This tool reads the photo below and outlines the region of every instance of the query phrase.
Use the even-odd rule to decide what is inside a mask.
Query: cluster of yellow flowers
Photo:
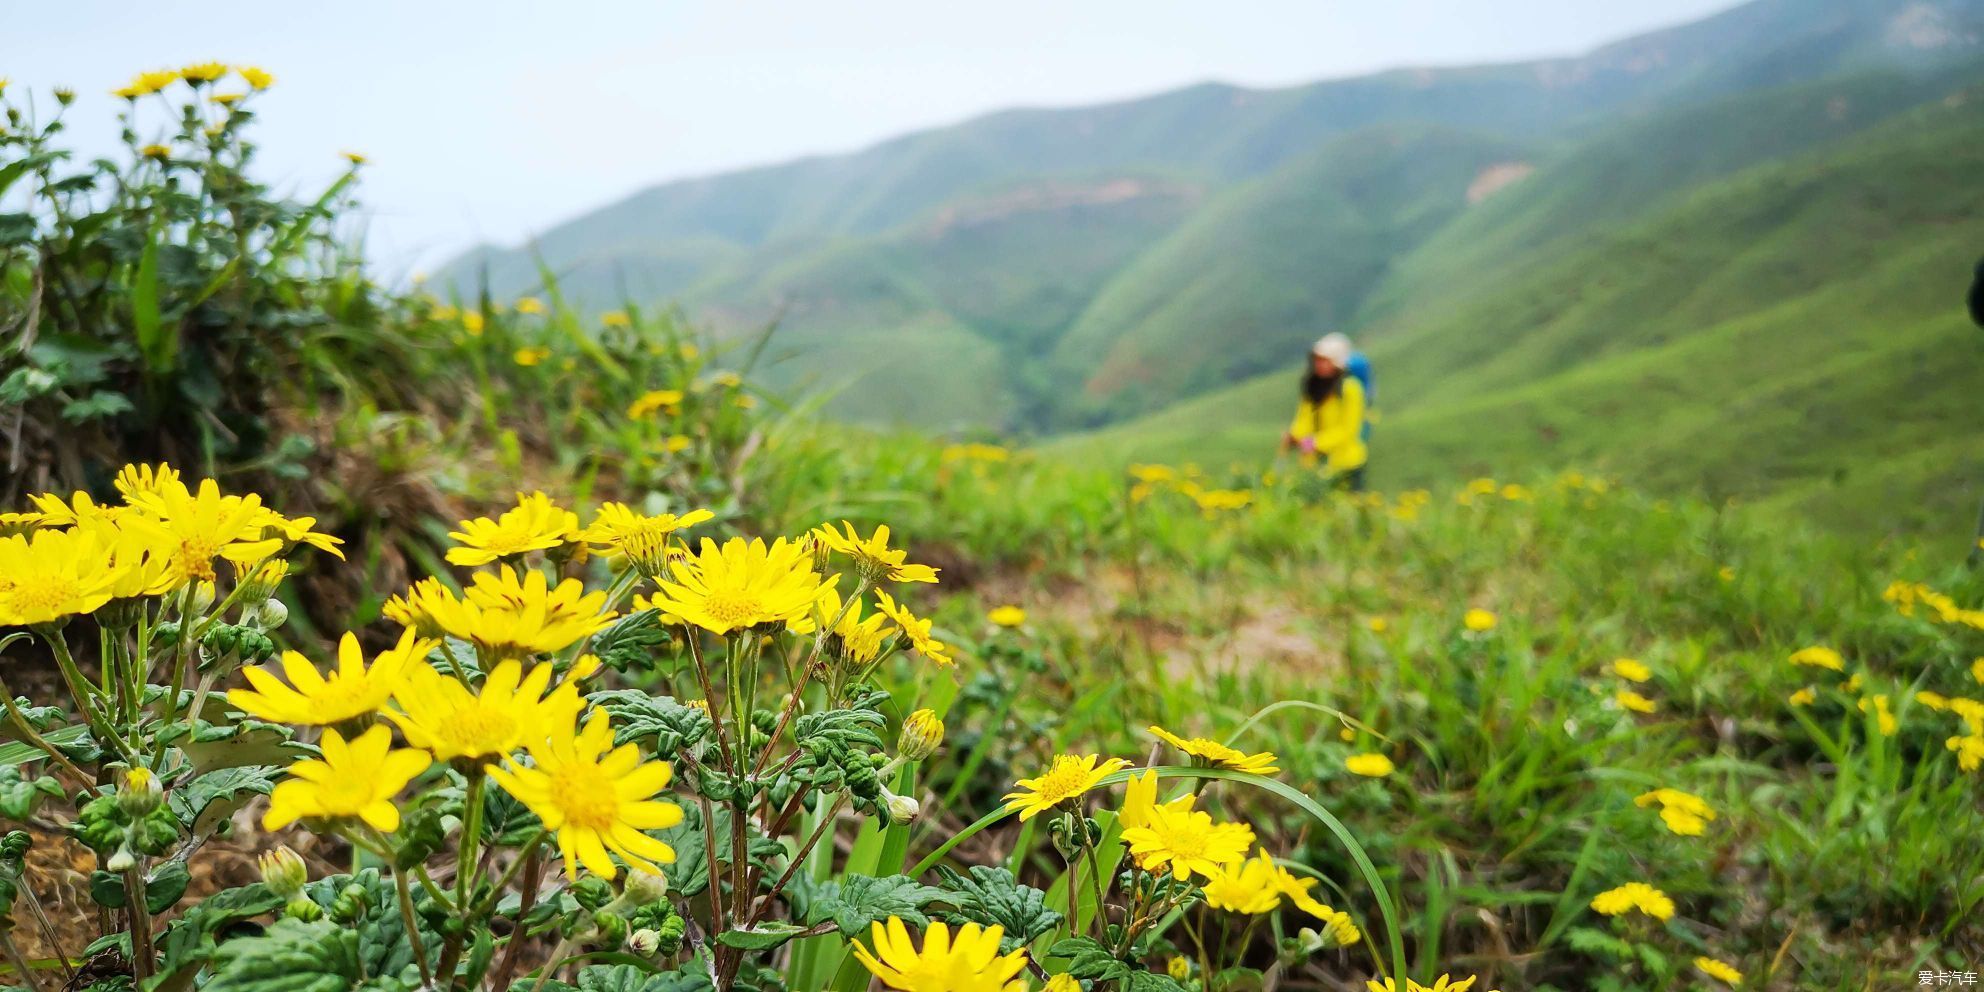
[[[190,489],[170,465],[124,467],[114,481],[123,503],[98,506],[86,492],[76,492],[68,501],[53,493],[32,497],[32,512],[0,513],[0,626],[36,626],[56,623],[70,616],[95,613],[112,602],[181,593],[213,598],[217,562],[228,561],[239,581],[264,570],[284,571],[279,555],[300,542],[338,555],[338,538],[316,532],[314,517],[289,518],[263,505],[258,495],[226,495],[209,479]]]
[[[1606,667],[1612,675],[1634,685],[1647,683],[1652,677],[1652,669],[1636,659],[1628,658],[1617,658]],[[1639,714],[1651,714],[1658,711],[1658,703],[1629,686],[1616,689],[1612,698],[1622,708]]]
[[[1897,581],[1890,584],[1882,595],[1883,600],[1892,604],[1901,616],[1916,617],[1918,606],[1937,622],[1965,626],[1984,631],[1984,610],[1962,608],[1950,597],[1924,584]]]
[[[176,83],[183,82],[195,89],[216,84],[231,72],[237,73],[251,91],[262,91],[273,85],[274,75],[255,66],[233,66],[219,62],[202,62],[188,65],[176,70],[167,69],[141,72],[124,86],[112,91],[114,96],[134,101],[142,97],[162,92]],[[217,94],[214,99],[218,102],[230,103],[241,98],[241,94]]]
[[[1256,917],[1278,911],[1285,901],[1319,921],[1317,939],[1348,947],[1363,938],[1352,917],[1313,898],[1318,879],[1299,877],[1257,845],[1253,827],[1243,823],[1220,821],[1197,807],[1199,795],[1191,790],[1160,802],[1158,770],[1149,769],[1127,778],[1117,821],[1130,862],[1147,876],[1196,885],[1206,904],[1218,911]],[[898,917],[873,926],[874,952],[857,946],[855,954],[886,986],[908,992],[931,989],[1015,992],[1026,985],[1015,978],[1027,965],[1026,950],[998,955],[1000,930],[967,925],[955,935],[942,924],[931,924],[920,949]],[[1006,810],[1024,820],[1049,812],[1081,812],[1087,795],[1130,764],[1125,759],[1063,753],[1054,758],[1042,775],[1019,780],[1006,799]],[[1181,736],[1154,725],[1152,734],[1188,755],[1196,765],[1260,774],[1277,772],[1275,755],[1266,752],[1249,754],[1214,740]],[[1080,988],[1067,976],[1054,976],[1047,989]]]
[[[1163,491],[1175,492],[1190,500],[1207,517],[1245,508],[1253,503],[1253,493],[1247,489],[1213,487],[1206,484],[1204,475],[1197,465],[1189,464],[1180,467],[1152,464],[1135,464],[1128,469],[1133,482],[1128,493],[1133,503],[1140,503]]]
[[[1945,739],[1946,749],[1956,755],[1960,771],[1975,772],[1984,767],[1984,701],[1964,696],[1949,696],[1929,690],[1918,690],[1912,699],[1931,711],[1948,713],[1962,721],[1962,732]],[[1901,727],[1888,693],[1862,693],[1863,675],[1856,672],[1837,686],[1841,692],[1850,695],[1859,694],[1854,709],[1873,718],[1875,731],[1885,737],[1894,737]],[[1932,592],[1923,597],[1923,587],[1897,583],[1883,595],[1907,616],[1917,604],[1929,606],[1943,621],[1970,624],[1970,620],[1950,617],[1979,612],[1958,610],[1943,597]],[[1844,673],[1846,664],[1840,652],[1829,647],[1814,645],[1798,650],[1788,657],[1793,665]],[[1820,700],[1816,687],[1808,686],[1791,693],[1789,704],[1795,707],[1812,706]],[[1984,657],[1974,660],[1969,669],[1973,681],[1984,685]]]

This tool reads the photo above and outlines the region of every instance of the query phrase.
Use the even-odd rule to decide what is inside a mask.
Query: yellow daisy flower
[[[813,629],[831,625],[831,634],[839,640],[841,648],[847,658],[861,665],[870,664],[880,657],[882,649],[896,629],[887,625],[888,617],[879,612],[863,616],[862,602],[858,599],[843,608],[839,593],[830,586],[824,586],[816,602]],[[796,633],[807,633],[794,627]]]
[[[638,746],[631,743],[612,748],[613,730],[604,714],[595,714],[579,732],[568,726],[555,728],[547,739],[529,745],[533,766],[508,763],[505,767],[487,766],[486,771],[503,789],[533,811],[555,835],[569,876],[577,879],[580,865],[607,880],[618,874],[611,855],[617,855],[633,869],[659,875],[657,864],[675,861],[674,848],[642,832],[673,827],[683,821],[680,806],[651,798],[668,787],[673,772],[668,762],[642,762]]]
[[[544,304],[538,298],[526,296],[515,301],[514,308],[518,314],[527,315],[533,315],[542,314],[545,310]]]
[[[1733,966],[1722,961],[1704,956],[1697,956],[1693,962],[1696,968],[1708,976],[1731,986],[1740,986],[1744,980],[1743,974]]]
[[[838,532],[830,523],[812,531],[830,550],[846,555],[854,561],[858,570],[872,581],[879,581],[885,578],[891,581],[936,583],[938,571],[928,566],[906,562],[907,551],[888,547],[890,529],[885,525],[879,525],[870,538],[862,539],[850,523],[842,521],[845,533]]]
[[[1057,755],[1047,771],[1036,778],[1017,780],[1015,790],[1004,797],[1008,811],[1017,811],[1022,821],[1078,798],[1097,786],[1106,776],[1129,764],[1126,760],[1118,758],[1100,759],[1098,755],[1077,756]]]
[[[1707,822],[1715,819],[1717,815],[1705,800],[1693,794],[1670,788],[1659,788],[1635,797],[1635,805],[1645,809],[1657,804],[1661,807],[1661,818],[1671,832],[1684,836],[1699,836],[1703,834]]]
[[[719,635],[764,624],[785,624],[808,617],[823,586],[831,585],[839,578],[821,580],[804,545],[781,538],[768,546],[760,539],[733,538],[721,546],[705,537],[696,556],[672,563],[673,581],[657,578],[658,593],[649,600],[655,608]]]
[[[1221,743],[1200,737],[1182,738],[1157,725],[1152,725],[1147,728],[1151,733],[1196,759],[1198,763],[1261,775],[1273,774],[1279,770],[1275,763],[1279,759],[1270,752],[1248,754]]]
[[[237,70],[245,82],[254,90],[265,90],[274,84],[275,78],[272,74],[258,67],[250,66],[242,66]]]
[[[919,950],[900,917],[890,917],[887,922],[872,922],[870,935],[873,951],[856,942],[852,953],[885,987],[903,992],[1025,992],[1028,983],[1020,977],[1028,962],[1024,948],[1000,955],[1003,927],[982,928],[978,923],[964,923],[953,936],[945,922],[931,922],[927,928],[923,945]]]
[[[1672,900],[1658,889],[1641,882],[1632,882],[1598,894],[1591,900],[1590,907],[1601,915],[1616,916],[1635,910],[1662,921],[1671,919],[1675,910]]]
[[[1157,771],[1150,769],[1127,780],[1125,784],[1125,798],[1118,815],[1118,822],[1125,828],[1148,826],[1151,810],[1160,806],[1156,798],[1159,779]],[[1161,805],[1174,812],[1190,811],[1194,806],[1196,797],[1188,791]]]
[[[42,530],[0,538],[0,625],[25,626],[49,623],[63,617],[91,613],[112,600],[122,574],[116,567],[113,547],[107,544],[102,534],[90,529],[69,530]]]
[[[918,618],[905,607],[899,604],[884,591],[877,589],[875,593],[878,609],[898,625],[916,651],[935,664],[947,667],[953,664],[948,645],[931,636],[932,621]]]
[[[996,626],[1011,628],[1019,627],[1026,622],[1026,613],[1024,609],[1015,605],[1001,605],[988,612],[987,619]]]
[[[461,530],[448,533],[459,546],[448,550],[446,557],[451,564],[473,566],[489,564],[501,558],[533,551],[557,548],[573,538],[579,530],[577,515],[558,506],[541,491],[526,495],[519,493],[517,505],[493,520],[486,517],[460,521]]]
[[[1447,974],[1442,974],[1433,985],[1424,985],[1409,978],[1407,979],[1405,992],[1470,992],[1477,980],[1477,976],[1470,975],[1458,980],[1453,979]],[[1399,992],[1393,979],[1388,977],[1382,980],[1367,980],[1367,992]]]
[[[1793,706],[1810,706],[1816,701],[1816,691],[1812,688],[1808,687],[1795,691],[1788,699],[1789,704]]]
[[[631,420],[642,419],[658,411],[673,414],[683,401],[685,395],[679,390],[670,390],[649,390],[633,401],[626,409],[626,417]]]
[[[1381,753],[1370,752],[1351,755],[1344,760],[1345,768],[1353,774],[1374,778],[1386,777],[1395,770],[1394,764],[1389,757]]]
[[[356,817],[382,832],[391,833],[400,825],[400,814],[391,799],[431,764],[431,757],[421,750],[391,748],[391,731],[385,725],[376,725],[348,743],[335,729],[326,730],[320,746],[324,758],[296,761],[287,770],[288,777],[274,787],[262,828],[274,831],[305,817],[316,818]]]
[[[674,514],[644,515],[617,501],[600,504],[592,525],[578,534],[578,539],[601,546],[610,559],[626,558],[645,575],[658,575],[664,570],[673,533],[712,519],[715,515],[709,510],[693,510],[678,516]]]
[[[156,519],[180,543],[173,565],[179,584],[192,581],[215,581],[214,559],[218,557],[239,564],[253,564],[281,550],[283,539],[265,537],[267,516],[258,495],[222,495],[215,480],[207,479],[194,492],[176,481],[130,497],[131,506]]]
[[[1479,633],[1491,631],[1498,625],[1498,617],[1492,612],[1479,608],[1471,608],[1463,615],[1463,624],[1468,631]]]
[[[409,629],[394,647],[380,653],[368,669],[357,636],[348,632],[340,639],[337,669],[326,678],[303,654],[285,650],[280,662],[287,686],[266,667],[246,667],[241,671],[253,689],[233,689],[226,694],[229,703],[248,714],[268,721],[301,725],[333,725],[378,711],[399,687],[409,668],[420,665],[437,644],[430,640],[420,639]]]
[[[1839,652],[1831,648],[1822,646],[1809,646],[1793,653],[1788,659],[1792,664],[1823,668],[1835,671],[1843,671],[1843,660]]]
[[[553,696],[562,702],[569,695],[569,706],[556,705],[544,696],[554,670],[550,664],[535,665],[526,676],[519,661],[510,658],[499,663],[489,674],[478,692],[424,664],[411,668],[392,696],[401,709],[384,711],[386,716],[399,726],[409,744],[431,752],[437,760],[501,756],[544,737],[549,726],[569,725],[583,705],[574,692]]]
[[[420,600],[395,612],[419,620],[426,620],[450,636],[473,643],[488,659],[557,652],[606,627],[617,614],[606,610],[607,592],[587,592],[579,579],[565,579],[553,587],[542,572],[531,570],[521,574],[506,564],[497,573],[479,572],[460,600],[438,583],[409,592]]]
[[[1654,701],[1634,691],[1621,689],[1615,695],[1616,700],[1623,708],[1642,714],[1650,714],[1656,712],[1658,707]]]
[[[227,73],[229,66],[220,62],[205,62],[188,65],[180,71],[181,77],[190,84],[197,85],[216,81]]]
[[[1627,658],[1620,658],[1613,661],[1610,666],[1611,671],[1620,677],[1636,683],[1644,683],[1651,678],[1651,671],[1647,666],[1635,659]]]
[[[1168,869],[1178,879],[1186,879],[1194,872],[1209,877],[1226,865],[1235,864],[1245,859],[1248,849],[1254,844],[1254,831],[1246,824],[1216,822],[1204,811],[1173,811],[1163,807],[1152,807],[1146,826],[1124,830],[1122,837],[1134,861],[1143,870],[1155,873]]]

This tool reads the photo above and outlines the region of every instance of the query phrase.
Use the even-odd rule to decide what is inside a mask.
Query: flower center
[[[1084,789],[1088,777],[1079,764],[1057,762],[1043,778],[1038,791],[1044,798],[1057,803],[1071,796],[1080,794]]]
[[[45,575],[29,579],[8,589],[14,612],[30,622],[50,620],[65,613],[78,597],[80,590],[74,578],[60,575]]]
[[[758,622],[764,613],[764,607],[759,597],[745,590],[725,590],[712,592],[704,601],[703,609],[710,617],[731,628],[749,626]]]
[[[180,572],[189,580],[214,581],[217,577],[211,561],[219,552],[219,542],[206,538],[189,538],[182,540],[179,555]]]
[[[567,821],[572,825],[597,831],[609,831],[618,821],[619,803],[614,784],[595,764],[562,767],[551,776],[550,792],[553,804],[565,813]]]

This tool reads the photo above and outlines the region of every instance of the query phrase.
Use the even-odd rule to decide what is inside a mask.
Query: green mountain
[[[1979,397],[1984,397],[1984,337],[1962,312],[1961,299],[1984,236],[1984,86],[1972,84],[1875,126],[1836,135],[1797,154],[1661,192],[1662,182],[1613,187],[1635,208],[1555,239],[1541,238],[1480,276],[1458,265],[1454,243],[1429,242],[1400,265],[1372,307],[1387,314],[1363,328],[1384,402],[1372,466],[1377,485],[1417,486],[1464,474],[1524,474],[1567,465],[1614,471],[1650,488],[1780,504],[1829,523],[1861,529],[1967,532],[1984,480],[1984,455],[1975,444]],[[1087,458],[1261,460],[1292,408],[1294,375],[1278,372],[1060,445]],[[1569,155],[1524,180],[1526,206],[1511,189],[1503,223],[1515,229],[1548,229],[1535,216],[1587,195],[1545,188],[1616,175],[1592,169],[1594,152]],[[1843,124],[1852,112],[1830,110],[1895,92],[1889,79],[1780,93],[1756,109],[1781,122],[1814,105]],[[1634,132],[1706,125],[1722,112],[1712,107],[1696,116],[1651,121],[1605,140],[1629,141]]]
[[[775,383],[823,390],[836,417],[941,431],[1045,435],[1088,430],[1057,445],[1093,457],[1216,461],[1270,450],[1307,341],[1329,328],[1355,333],[1379,365],[1384,418],[1376,477],[1389,487],[1465,472],[1516,472],[1574,461],[1636,475],[1646,484],[1780,502],[1839,520],[1944,519],[1963,501],[1961,441],[1946,437],[1979,385],[1953,287],[1984,244],[1976,214],[1976,82],[1984,77],[1984,0],[1757,0],[1714,17],[1567,58],[1514,65],[1405,70],[1270,91],[1211,84],[1101,107],[1010,111],[893,140],[864,151],[661,185],[555,228],[524,248],[478,248],[443,273],[444,285],[500,297],[536,291],[543,270],[590,307],[673,301],[722,335],[776,328],[768,354]]]

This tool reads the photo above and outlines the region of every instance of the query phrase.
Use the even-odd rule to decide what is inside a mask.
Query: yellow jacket
[[[1366,410],[1363,384],[1354,377],[1345,375],[1339,390],[1319,404],[1304,399],[1300,404],[1287,433],[1298,442],[1314,438],[1313,449],[1318,456],[1327,459],[1327,468],[1331,473],[1352,471],[1366,464],[1368,452],[1362,436]]]

